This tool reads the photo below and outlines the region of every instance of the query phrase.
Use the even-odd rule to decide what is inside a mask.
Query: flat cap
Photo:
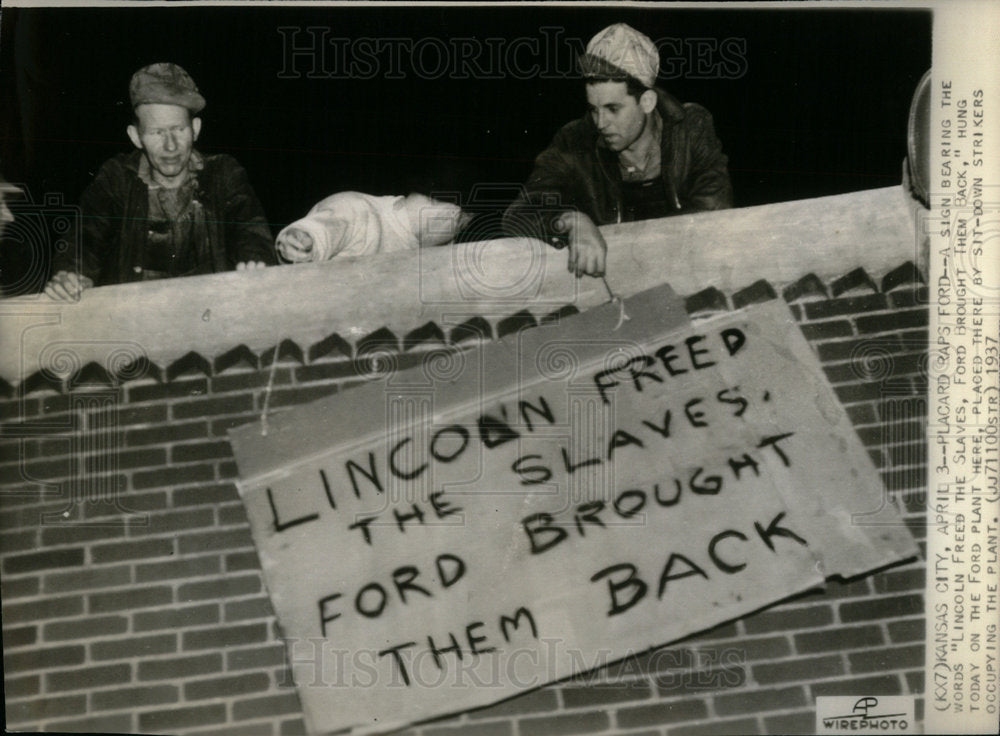
[[[659,51],[648,37],[626,24],[618,23],[605,28],[593,37],[588,44],[585,52],[579,59],[580,70],[584,77],[627,75],[635,78],[651,89],[655,84],[659,68]]]
[[[200,112],[205,106],[206,102],[192,79],[182,67],[172,63],[163,62],[149,65],[140,69],[132,76],[129,87],[129,92],[133,109],[143,104],[170,104],[187,108],[193,114]]]

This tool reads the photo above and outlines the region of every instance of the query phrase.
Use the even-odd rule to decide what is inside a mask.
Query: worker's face
[[[592,119],[607,147],[613,151],[620,152],[630,147],[643,133],[647,113],[636,98],[627,93],[626,82],[608,81],[586,83],[586,96]]]
[[[199,118],[192,119],[188,110],[181,106],[165,104],[143,104],[136,108],[137,123],[128,127],[128,134],[134,145],[143,151],[152,169],[155,180],[164,185],[178,185],[185,178],[194,143],[200,131],[201,122]]]

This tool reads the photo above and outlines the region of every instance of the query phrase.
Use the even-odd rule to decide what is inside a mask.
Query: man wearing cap
[[[577,274],[604,275],[607,246],[597,225],[662,217],[676,214],[732,207],[732,191],[726,163],[709,111],[693,103],[683,104],[667,93],[654,87],[659,68],[659,52],[650,39],[626,24],[615,24],[601,31],[590,42],[578,63],[585,83],[589,113],[563,127],[537,159],[523,191],[504,214],[504,229],[509,235],[537,237],[560,247],[569,244],[568,269]]]
[[[196,116],[207,104],[191,78],[179,65],[159,62],[140,69],[132,77],[129,88],[134,117],[126,132],[136,150],[107,160],[81,196],[82,234],[80,263],[69,260],[74,254],[56,255],[53,276],[44,290],[53,299],[72,300],[86,287],[261,267],[276,263],[271,234],[264,214],[244,169],[229,155],[202,155],[193,147],[201,129],[201,119]]]

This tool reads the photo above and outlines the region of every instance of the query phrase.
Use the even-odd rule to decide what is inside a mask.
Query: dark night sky
[[[4,110],[2,160],[8,178],[29,183],[33,193],[60,192],[73,203],[104,158],[130,147],[124,133],[129,113],[127,86],[132,71],[150,62],[172,60],[189,70],[207,99],[201,149],[233,154],[244,164],[274,226],[302,215],[319,197],[343,189],[400,194],[428,175],[437,189],[467,193],[477,184],[501,199],[528,175],[533,158],[561,125],[585,112],[582,85],[567,74],[538,74],[539,66],[569,73],[576,46],[610,23],[624,20],[655,39],[679,39],[681,46],[663,47],[660,84],[682,100],[699,102],[712,112],[730,163],[737,205],[750,205],[893,185],[899,181],[909,103],[918,79],[930,65],[931,12],[883,10],[707,10],[537,7],[505,8],[340,8],[260,7],[4,10],[0,24],[0,93]],[[323,59],[298,58],[289,79],[282,27],[326,27],[327,38],[354,39],[350,58],[359,64],[353,76],[339,73],[335,43]],[[434,67],[445,49],[454,72],[462,43],[485,49],[474,61],[488,78],[457,78]],[[422,51],[428,74],[420,76],[410,53],[399,54],[393,73],[388,51],[366,57],[358,39]],[[523,40],[517,57],[526,73],[513,75],[490,60],[489,47],[511,52],[518,37],[538,44],[538,54]],[[324,74],[309,79],[304,73],[313,63]],[[688,57],[701,49],[701,72]]]

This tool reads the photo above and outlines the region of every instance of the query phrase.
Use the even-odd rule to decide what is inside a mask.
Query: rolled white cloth
[[[419,245],[418,235],[413,231],[402,196],[375,196],[353,191],[335,193],[317,203],[305,217],[290,224],[279,233],[278,240],[290,229],[298,229],[307,233],[313,240],[312,261],[328,260],[338,256],[359,256],[385,252],[396,252],[417,249]]]

